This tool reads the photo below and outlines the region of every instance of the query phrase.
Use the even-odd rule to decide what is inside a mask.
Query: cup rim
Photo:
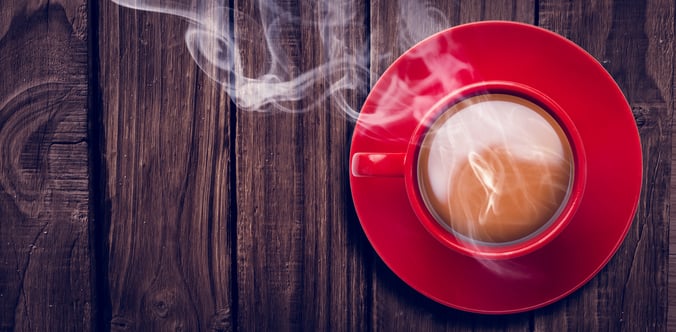
[[[418,220],[433,237],[451,249],[474,258],[491,259],[511,259],[533,252],[549,243],[561,233],[573,217],[579,206],[587,181],[586,158],[582,140],[573,122],[564,110],[553,100],[539,90],[520,83],[505,81],[487,81],[469,85],[445,96],[431,107],[420,120],[413,133],[409,142],[405,158],[405,170],[404,178],[407,195]],[[449,108],[465,99],[484,94],[504,94],[522,98],[539,106],[555,120],[566,136],[572,152],[574,174],[566,202],[554,220],[535,233],[515,242],[499,243],[485,243],[463,239],[446,228],[433,215],[427,207],[421,193],[417,167],[421,146],[431,125]]]

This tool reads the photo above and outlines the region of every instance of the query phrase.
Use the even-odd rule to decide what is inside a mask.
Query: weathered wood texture
[[[232,322],[232,282],[231,260],[233,225],[231,221],[231,154],[232,148],[229,101],[219,86],[204,75],[193,61],[183,42],[187,21],[178,17],[131,10],[104,0],[98,10],[99,28],[100,83],[104,142],[102,153],[104,158],[106,238],[96,239],[107,242],[106,280],[109,292],[105,310],[112,330],[146,331],[150,330],[165,331],[227,330]]]
[[[672,125],[674,102],[674,1],[585,0],[415,1],[410,0],[276,1],[277,8],[256,0],[230,0],[205,11],[210,1],[128,0],[142,10],[123,8],[110,1],[90,1],[90,21],[85,0],[8,1],[0,3],[0,241],[0,330],[226,331],[231,330],[421,330],[487,331],[496,330],[560,331],[565,330],[676,330],[676,301],[668,303],[667,292],[676,288],[668,280],[668,260],[676,262],[675,250],[669,250],[670,186],[673,142]],[[339,107],[343,100],[332,96],[315,104],[308,99],[282,103],[291,112],[251,112],[237,107],[214,77],[233,88],[246,77],[257,77],[269,71],[274,56],[263,43],[265,30],[253,23],[277,18],[286,23],[270,39],[285,53],[284,67],[294,75],[325,63],[337,51],[331,42],[339,39],[347,50],[364,50],[366,63],[351,74],[373,85],[386,68],[406,49],[434,32],[465,22],[494,19],[514,20],[544,26],[576,42],[598,59],[618,82],[632,106],[642,140],[644,159],[644,182],[639,210],[626,240],[612,261],[589,283],[562,301],[541,309],[517,315],[481,316],[446,308],[417,293],[395,276],[372,250],[352,209],[347,158],[353,123]],[[189,28],[212,28],[178,16],[152,12],[143,4],[179,5],[209,22],[227,17],[217,32],[201,30],[212,38],[198,46],[201,54],[223,59],[241,57],[242,76],[194,61],[184,41]],[[314,83],[291,92],[320,95],[337,72],[315,71]],[[348,104],[358,107],[364,101],[366,91],[346,94]],[[347,9],[332,18],[323,17],[329,5]],[[242,42],[239,49],[226,46],[229,36]],[[328,19],[350,21],[345,27],[327,23]],[[87,97],[92,111],[87,132]]]
[[[92,325],[92,274],[89,244],[89,191],[87,125],[88,61],[87,52],[88,46],[86,1],[65,0],[48,2],[36,1],[4,2],[0,5],[0,311],[0,330],[34,331],[59,330],[88,330]]]

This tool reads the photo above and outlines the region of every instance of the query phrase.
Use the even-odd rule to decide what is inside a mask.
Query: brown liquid
[[[421,193],[428,207],[442,224],[456,233],[478,241],[497,243],[517,241],[536,232],[555,218],[557,213],[565,203],[570,184],[573,167],[571,149],[564,132],[553,118],[542,108],[522,98],[501,94],[490,94],[469,98],[451,107],[431,127],[421,146],[418,164]]]

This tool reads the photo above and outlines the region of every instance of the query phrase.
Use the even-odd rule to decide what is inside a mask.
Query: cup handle
[[[351,163],[351,169],[353,176],[358,177],[404,177],[404,162],[406,153],[355,153],[352,158]]]

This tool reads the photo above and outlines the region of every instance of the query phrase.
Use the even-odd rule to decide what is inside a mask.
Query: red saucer
[[[508,260],[478,260],[447,248],[430,235],[417,219],[409,204],[403,177],[350,177],[355,208],[367,237],[384,262],[404,281],[423,294],[445,305],[466,311],[491,314],[515,313],[538,308],[559,300],[588,282],[611,258],[626,235],[636,210],[641,187],[642,160],[639,136],[630,108],[615,82],[599,63],[582,49],[561,36],[540,28],[519,23],[491,21],[461,25],[431,36],[405,53],[382,76],[365,102],[354,132],[350,157],[359,152],[403,153],[420,117],[442,97],[466,85],[484,81],[510,81],[534,87],[560,105],[574,122],[582,139],[587,159],[587,186],[578,211],[565,230],[552,242],[535,253]]]

